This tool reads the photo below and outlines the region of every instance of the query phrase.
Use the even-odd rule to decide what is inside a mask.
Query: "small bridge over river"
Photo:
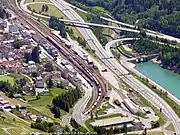
[[[158,54],[146,55],[141,56],[134,58],[130,58],[126,61],[130,62],[135,63],[147,62],[147,61],[152,59],[158,56],[160,54],[156,53]]]

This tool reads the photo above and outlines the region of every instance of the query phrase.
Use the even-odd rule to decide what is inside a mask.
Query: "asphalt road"
[[[111,59],[104,59],[103,61],[106,66],[113,72],[115,76],[122,79],[123,80],[132,87],[136,89],[143,96],[154,105],[159,108],[162,108],[165,115],[169,120],[172,120],[177,134],[180,134],[180,129],[179,125],[180,125],[179,119],[178,117],[166,102],[153,92],[147,87],[140,82],[132,76],[130,75],[127,77],[121,75],[123,74],[127,74],[128,72],[127,70],[114,59],[113,58]],[[80,28],[78,27],[79,32],[83,35],[85,39],[91,47],[95,50],[96,50],[96,54],[101,58],[109,58],[110,56],[106,52],[97,39],[90,29]],[[83,22],[84,22],[81,17],[66,4],[61,0],[57,1],[53,0],[50,0],[55,3],[55,4],[69,19],[73,21],[76,20]],[[171,41],[172,39],[175,40],[172,37],[165,35],[165,37],[170,39]],[[154,37],[157,34],[153,34]],[[179,42],[179,40],[176,41]]]
[[[180,134],[180,122],[179,118],[168,104],[156,94],[146,86],[136,79],[131,75],[126,76],[122,76],[122,74],[127,74],[128,72],[126,69],[113,58],[111,59],[104,59],[102,60],[107,67],[111,70],[116,77],[120,78],[124,81],[130,86],[132,87],[139,92],[144,97],[150,102],[158,108],[162,108],[163,115],[164,114],[167,118],[167,119],[172,121],[176,132],[178,134]],[[99,42],[93,33],[90,29],[81,28],[77,27],[78,31],[83,35],[85,39],[92,49],[96,50],[96,55],[98,55],[100,59],[104,58],[108,58],[110,57],[108,54]],[[73,21],[76,20],[81,21],[79,22],[84,22],[84,20],[70,7],[62,0],[51,0],[69,19]]]

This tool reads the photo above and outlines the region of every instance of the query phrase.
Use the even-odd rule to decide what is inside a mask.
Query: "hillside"
[[[77,5],[77,6],[81,6],[80,5],[79,3],[85,4],[87,6],[91,7],[95,6],[102,7],[111,13],[113,17],[118,20],[124,22],[131,24],[135,24],[142,27],[157,31],[180,38],[180,1],[178,0],[75,0],[65,0],[67,1]],[[80,2],[77,4],[76,1]]]

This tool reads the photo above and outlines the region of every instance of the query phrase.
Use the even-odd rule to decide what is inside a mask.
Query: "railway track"
[[[31,15],[24,13],[15,7],[7,0],[7,4],[8,8],[12,10],[21,20],[23,23],[27,24],[33,28],[33,29],[57,48],[69,61],[73,63],[73,64],[77,69],[78,71],[82,72],[82,73],[86,79],[91,85],[94,88],[92,96],[88,103],[84,112],[86,114],[88,114],[96,109],[102,102],[105,96],[107,89],[107,84],[105,80],[100,75],[96,73],[95,69],[94,69],[88,65],[89,64],[85,62],[83,58],[78,55],[75,54],[73,50],[67,48],[65,44],[60,38],[55,35],[51,33],[51,30],[36,20],[32,19],[33,18]],[[75,59],[72,57],[75,56]]]

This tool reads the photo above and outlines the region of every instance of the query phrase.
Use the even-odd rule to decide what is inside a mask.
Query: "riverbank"
[[[152,77],[153,73],[159,77],[161,76],[158,74],[160,71],[156,69],[152,70],[152,68],[151,66],[148,70],[147,68],[147,72],[143,71],[142,72],[138,71],[138,68],[136,67],[131,70],[131,71],[140,77],[146,79],[148,78],[148,82],[152,85],[154,86],[159,90],[165,93],[167,93],[168,97],[173,100],[173,101],[179,105],[180,105],[180,101],[177,97],[176,98],[173,94],[175,94],[177,93],[175,92],[172,94],[172,92],[171,94],[172,90],[171,91],[170,93],[167,89],[168,88],[164,88],[163,86],[160,85],[165,84],[167,84],[169,81],[169,73],[167,76],[163,76],[162,79],[160,78],[156,79],[158,78],[154,78]],[[167,72],[171,72],[167,70],[168,71],[162,71],[162,73]],[[161,81],[161,84],[160,81],[158,85],[158,80],[162,80]],[[176,86],[173,86],[172,89],[174,88],[176,88]],[[167,81],[163,80],[166,79],[167,79]],[[174,80],[171,82],[175,82]],[[179,84],[177,81],[177,85]],[[161,68],[160,66],[159,68]],[[166,70],[165,68],[164,70]],[[156,81],[153,81],[154,80]]]
[[[158,59],[158,57],[155,58],[151,60],[154,64],[158,64],[162,67],[160,68],[166,69],[170,71],[180,75],[180,68],[176,67],[177,66],[172,67],[163,65],[161,60]]]
[[[177,115],[179,118],[180,116],[180,111],[179,113],[180,107],[180,100],[178,99],[173,95],[163,88],[158,84],[151,80],[141,73],[135,69],[128,66],[123,61],[123,67],[127,69],[132,75],[142,83],[148,87],[152,91],[156,94],[157,94],[158,98],[160,98],[164,101],[162,102],[166,102]],[[152,99],[153,101],[155,96],[156,95],[150,97],[152,97]],[[158,105],[160,108],[161,106],[160,104],[160,106]],[[157,104],[159,104],[158,101]]]
[[[151,61],[155,64],[161,64],[161,60],[158,60],[157,56],[155,59],[154,57]]]

